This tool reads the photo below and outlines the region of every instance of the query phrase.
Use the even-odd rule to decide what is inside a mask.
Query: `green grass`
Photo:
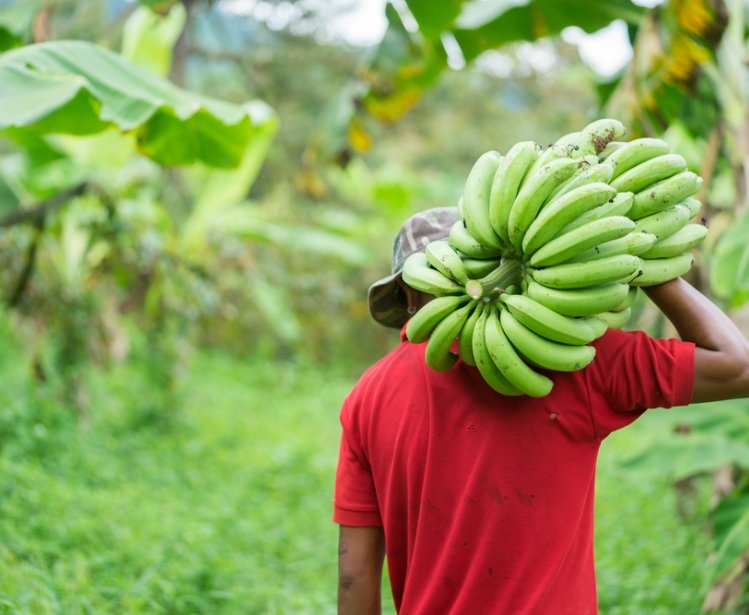
[[[26,381],[24,366],[12,352],[0,350],[0,371],[4,384],[0,400],[0,614],[307,614],[335,613],[337,529],[331,521],[331,500],[339,431],[337,411],[355,376],[341,368],[235,359],[217,354],[198,354],[184,390],[180,392],[181,408],[167,422],[154,419],[154,393],[139,365],[122,366],[92,381],[92,423],[81,428],[72,413]],[[604,447],[598,489],[597,550],[601,612],[605,615],[697,613],[707,541],[697,524],[684,524],[676,517],[673,491],[666,482],[644,481],[619,469],[618,460],[648,425],[644,422],[616,435]],[[393,612],[386,595],[386,612]]]
[[[202,356],[195,366],[195,374],[184,393],[184,408],[176,428],[165,433],[143,426],[133,431],[131,421],[138,404],[138,375],[126,370],[113,374],[96,397],[110,402],[98,408],[92,426],[82,430],[66,424],[67,434],[56,433],[56,443],[29,456],[18,448],[8,447],[0,464],[0,613],[321,613],[332,612],[335,581],[335,528],[330,520],[333,476],[338,436],[337,410],[351,380],[309,367],[237,361],[218,356]]]
[[[709,536],[700,525],[707,512],[709,494],[704,481],[695,483],[693,493],[680,496],[666,477],[656,478],[622,470],[619,465],[624,456],[643,438],[659,426],[659,413],[670,411],[654,410],[629,427],[610,436],[602,448],[598,466],[596,504],[596,555],[600,610],[603,615],[674,615],[699,613],[704,595],[705,562],[709,554]],[[684,514],[679,514],[680,503]]]

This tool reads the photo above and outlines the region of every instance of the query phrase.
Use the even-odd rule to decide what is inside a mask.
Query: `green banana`
[[[694,259],[691,253],[688,252],[669,258],[647,259],[643,261],[642,275],[631,282],[632,285],[639,286],[652,286],[680,277],[689,271],[694,263]]]
[[[486,347],[491,358],[497,368],[509,382],[523,393],[532,397],[543,397],[549,394],[553,386],[553,381],[545,375],[540,374],[527,365],[513,347],[502,328],[496,306],[492,306],[488,311],[487,319],[485,325],[485,331]]]
[[[428,264],[447,277],[459,283],[465,284],[469,278],[463,261],[460,256],[450,244],[445,240],[436,240],[427,244],[424,251]]]
[[[687,225],[690,219],[690,212],[688,208],[681,204],[676,204],[656,213],[640,219],[635,224],[635,231],[644,231],[655,235],[659,241],[669,237]]]
[[[452,368],[459,356],[451,351],[452,346],[469,317],[476,307],[476,302],[471,302],[450,313],[437,324],[428,339],[425,351],[425,360],[428,366],[436,371],[445,371]]]
[[[599,159],[603,161],[608,159],[612,153],[619,149],[623,146],[627,144],[627,142],[614,140],[610,142],[606,146],[599,154]]]
[[[618,191],[627,191],[636,193],[656,183],[686,170],[687,166],[686,160],[680,154],[669,153],[644,161],[611,181],[611,186]]]
[[[701,212],[703,204],[697,198],[693,197],[686,197],[682,202],[690,211],[690,219],[698,215]]]
[[[480,315],[476,323],[473,335],[472,344],[472,350],[476,365],[485,382],[494,390],[506,396],[518,396],[524,393],[510,382],[498,368],[491,357],[487,344],[486,329],[489,314],[492,310],[491,306],[487,304]]]
[[[633,231],[623,237],[600,244],[584,251],[571,258],[568,263],[583,263],[621,254],[627,254],[635,256],[639,256],[651,248],[657,242],[657,237],[650,233]]]
[[[579,162],[571,158],[559,158],[548,163],[532,174],[525,180],[510,210],[507,228],[510,242],[518,251],[521,247],[523,236],[551,192],[562,182],[569,178],[579,166]]]
[[[529,280],[526,295],[549,308],[561,314],[574,317],[583,316],[591,316],[601,312],[613,310],[624,302],[627,296],[629,285],[619,282],[581,289],[566,290],[552,289],[544,286],[533,280]]]
[[[462,220],[458,220],[452,226],[449,233],[448,241],[451,246],[463,255],[470,258],[492,258],[500,256],[502,250],[489,247],[479,242],[479,240],[472,236],[465,226]]]
[[[427,340],[437,325],[447,316],[459,308],[470,300],[467,296],[446,296],[433,299],[421,307],[408,321],[406,325],[406,335],[409,341],[413,343],[421,343]]]
[[[629,214],[632,219],[636,220],[657,212],[667,207],[681,202],[688,197],[698,192],[702,184],[702,178],[691,171],[683,171],[666,179],[662,180],[635,194],[633,204]]]
[[[518,321],[537,334],[552,341],[572,345],[583,345],[593,341],[596,337],[594,330],[585,320],[562,315],[525,295],[515,294],[517,295],[502,295],[500,298],[507,308]]]
[[[612,178],[613,180],[643,162],[652,158],[663,155],[668,154],[670,150],[668,144],[661,139],[644,137],[624,143],[607,156],[606,160],[614,164],[615,168]]]
[[[604,335],[608,331],[608,326],[605,321],[594,316],[590,314],[590,316],[581,317],[577,319],[583,321],[593,330],[594,334],[594,339],[598,339]]]
[[[608,118],[603,118],[590,123],[581,130],[564,135],[555,142],[552,147],[558,149],[566,148],[567,153],[563,155],[575,158],[579,158],[591,155],[599,156],[611,142],[626,134],[626,129],[620,121]]]
[[[630,286],[627,295],[622,303],[613,308],[611,311],[617,312],[625,310],[633,305],[638,295],[638,287],[634,286]]]
[[[540,267],[563,263],[581,252],[599,244],[624,236],[634,229],[635,223],[627,217],[621,216],[612,216],[592,221],[553,239],[537,250],[530,258],[531,267]]]
[[[574,346],[563,344],[549,340],[537,334],[525,326],[515,318],[509,310],[502,310],[500,316],[500,322],[506,336],[517,351],[525,358],[541,368],[557,371],[569,372],[581,369],[588,365],[595,357],[595,348],[587,345],[580,345]]]
[[[523,141],[514,145],[500,161],[493,179],[489,200],[489,217],[493,230],[504,242],[509,244],[508,231],[507,227],[510,211],[528,170],[538,156],[538,147],[534,141]]]
[[[618,254],[597,259],[592,261],[560,264],[540,269],[531,270],[531,275],[536,281],[549,288],[564,289],[582,288],[604,284],[624,279],[636,277],[642,264],[642,258],[628,254]]]
[[[587,223],[607,217],[614,216],[623,216],[628,214],[634,199],[634,194],[627,192],[620,192],[608,201],[599,206],[581,214],[576,218],[567,224],[557,235],[561,235],[580,227]]]
[[[622,123],[617,120],[605,118],[590,123],[580,131],[570,133],[561,137],[540,154],[529,172],[534,172],[555,159],[566,157],[578,159],[587,155],[595,155],[600,156],[610,143],[618,139],[626,133],[626,129]]]
[[[676,256],[698,245],[704,240],[708,233],[708,229],[705,225],[693,223],[694,224],[688,224],[673,234],[657,242],[648,250],[642,254],[643,258],[667,258]]]
[[[429,267],[425,252],[414,252],[408,257],[404,263],[402,273],[402,278],[404,282],[416,290],[437,296],[462,293],[464,287],[447,277],[441,272]]]
[[[599,319],[605,322],[607,328],[614,328],[619,329],[625,326],[631,317],[631,306],[619,311],[609,311],[596,314],[594,317]]]
[[[600,164],[595,156],[586,156],[581,159],[580,170],[567,180],[551,193],[547,200],[550,203],[555,199],[585,184],[601,182],[608,185],[611,179],[614,169],[614,165],[605,161]]]
[[[575,145],[567,142],[570,135],[566,135],[539,152],[537,158],[528,170],[526,177],[533,175],[546,165],[555,160],[561,158],[574,158],[573,154],[575,150]],[[579,133],[571,133],[574,135],[579,135]]]
[[[471,279],[477,279],[483,277],[493,271],[499,266],[501,261],[500,258],[494,258],[482,259],[466,257],[462,259],[467,275]]]
[[[555,236],[570,222],[576,219],[582,214],[607,202],[616,195],[616,190],[601,181],[582,185],[556,198],[543,207],[531,224],[525,234],[522,241],[522,253],[527,257]]]
[[[474,310],[470,314],[458,336],[458,351],[459,355],[465,364],[471,366],[475,366],[476,362],[473,351],[473,336],[476,325],[480,316],[484,309],[485,303],[482,301],[478,301]]]
[[[626,127],[618,120],[611,118],[603,118],[590,123],[581,130],[580,142],[582,153],[599,155],[604,151],[608,144],[619,139],[626,134]]]
[[[492,150],[481,155],[474,164],[466,180],[463,195],[463,219],[470,234],[482,244],[490,248],[499,249],[503,248],[503,243],[494,231],[491,225],[489,213],[489,202],[493,179],[502,157],[498,152]]]

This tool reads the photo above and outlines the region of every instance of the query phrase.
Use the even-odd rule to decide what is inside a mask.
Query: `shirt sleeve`
[[[596,358],[587,374],[591,411],[596,438],[600,440],[612,432],[633,422],[647,409],[688,405],[691,399],[694,376],[694,343],[672,339],[655,339],[640,331],[610,330],[596,345]]]
[[[376,492],[370,466],[361,448],[346,417],[346,406],[341,414],[342,431],[335,483],[333,521],[342,525],[362,527],[369,526],[382,526]]]

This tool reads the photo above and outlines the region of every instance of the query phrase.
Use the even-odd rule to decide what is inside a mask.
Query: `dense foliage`
[[[337,428],[333,419],[349,382],[397,339],[370,321],[365,300],[367,285],[387,272],[392,231],[408,213],[434,205],[455,204],[477,153],[529,139],[544,143],[594,118],[602,106],[643,134],[664,137],[706,181],[701,197],[711,229],[692,280],[728,308],[742,306],[749,295],[747,185],[746,8],[739,0],[669,1],[650,11],[624,0],[562,3],[534,0],[505,11],[506,3],[408,1],[386,9],[390,26],[380,46],[362,50],[322,36],[330,14],[343,6],[304,0],[262,2],[264,13],[236,14],[222,1],[10,0],[0,3],[0,287],[2,301],[0,463],[4,469],[0,608],[12,612],[236,612],[253,590],[255,612],[330,611],[331,547],[321,561],[319,536],[332,531],[326,520],[309,532],[303,521],[326,519]],[[610,613],[695,612],[712,585],[708,606],[728,612],[745,609],[749,507],[743,402],[730,407],[667,415],[646,437],[623,440],[632,457],[605,469],[617,473],[611,487],[603,479],[601,549],[602,606]],[[618,17],[627,19],[636,59],[609,83],[600,83],[571,47],[554,36],[570,24],[593,30]],[[623,485],[647,494],[637,506],[653,512],[652,529],[635,545],[623,544],[606,508],[642,512],[616,490]],[[667,323],[640,301],[631,324],[669,335]],[[664,473],[679,486],[677,503],[690,508],[687,528],[671,515],[673,500],[664,497]],[[721,495],[707,503],[705,477],[724,467]],[[288,405],[268,406],[279,385],[288,387]],[[669,565],[673,586],[652,582]],[[654,569],[640,567],[644,551],[656,555]],[[697,577],[711,550],[707,577]],[[300,431],[279,433],[277,425],[293,425]],[[313,371],[311,360],[333,371]],[[668,537],[686,531],[683,544]],[[672,475],[674,459],[687,460]]]

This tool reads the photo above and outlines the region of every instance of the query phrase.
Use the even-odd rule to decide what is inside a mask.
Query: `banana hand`
[[[590,222],[555,238],[536,251],[530,258],[530,264],[534,267],[540,267],[563,263],[583,251],[605,242],[620,238],[631,232],[635,227],[635,223],[627,217],[621,216],[611,216]]]
[[[503,247],[503,243],[494,231],[490,222],[489,205],[493,179],[498,168],[501,158],[500,154],[495,151],[489,151],[480,156],[472,168],[467,178],[464,189],[462,211],[465,224],[470,234],[486,247],[499,250]]]
[[[406,260],[403,265],[402,276],[404,282],[416,290],[437,296],[456,294],[463,292],[463,287],[433,268],[429,267],[426,255],[422,252],[413,252]]]
[[[425,351],[425,360],[428,366],[436,371],[445,371],[451,368],[459,356],[451,351],[451,347],[463,328],[471,313],[475,310],[477,303],[471,302],[450,313],[438,323],[429,337]]]
[[[551,341],[535,333],[520,322],[507,310],[501,310],[500,321],[503,329],[510,342],[519,353],[534,364],[542,368],[557,371],[569,372],[581,369],[588,365],[595,358],[595,347],[584,345],[572,346]]]
[[[468,296],[445,296],[435,298],[424,305],[409,319],[406,325],[406,335],[409,341],[413,343],[421,343],[427,340],[439,323],[450,314],[469,301]]]
[[[496,367],[511,384],[523,393],[532,397],[543,397],[549,394],[553,386],[553,381],[545,375],[540,374],[527,365],[514,348],[504,332],[499,319],[498,309],[494,307],[489,310],[485,326],[485,333],[486,345],[489,354]]]
[[[493,310],[488,304],[482,311],[476,323],[472,341],[472,351],[476,362],[476,366],[485,382],[494,390],[506,396],[518,396],[524,393],[510,382],[497,367],[492,358],[487,347],[486,326],[489,314]]]

